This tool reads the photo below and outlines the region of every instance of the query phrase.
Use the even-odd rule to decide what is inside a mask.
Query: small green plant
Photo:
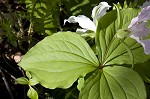
[[[38,94],[32,86],[36,85],[37,84],[38,84],[37,80],[32,79],[32,78],[29,72],[26,72],[26,76],[27,74],[28,79],[24,77],[19,77],[21,78],[16,79],[17,83],[25,85],[29,85],[29,89],[27,93],[27,96],[32,99],[38,99]]]

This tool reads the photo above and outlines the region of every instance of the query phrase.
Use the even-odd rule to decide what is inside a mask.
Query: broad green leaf
[[[28,79],[24,77],[21,77],[16,79],[17,83],[22,84],[29,84],[29,83]]]
[[[100,84],[101,74],[102,72],[99,70],[95,71],[95,73],[92,73],[94,74],[90,76],[85,82],[81,90],[79,95],[79,99],[101,99],[100,96],[100,91],[99,93],[100,87],[99,88]]]
[[[96,42],[99,59],[102,66],[106,65],[119,64],[131,64],[133,63],[131,57],[129,56],[133,56],[129,54],[132,54],[127,52],[130,52],[128,51],[127,51],[126,47],[120,40],[117,36],[117,34],[118,30],[127,28],[132,18],[133,18],[138,15],[139,10],[131,8],[126,9],[120,10],[121,19],[119,23],[122,23],[122,26],[118,25],[118,18],[120,17],[117,17],[117,11],[111,11],[109,12],[103,17],[101,19],[99,22],[99,23],[96,35]],[[125,37],[127,38],[123,38],[122,41],[128,46],[132,53],[133,54],[134,61],[135,65],[137,63],[141,63],[146,61],[149,57],[149,56],[144,54],[143,47],[133,39],[129,37]],[[111,15],[111,19],[110,17]],[[120,33],[119,35],[121,35]],[[106,21],[107,20],[109,21]],[[124,36],[124,33],[123,34]]]
[[[31,99],[38,99],[38,92],[37,94],[36,90],[34,90],[30,85],[29,91],[28,89],[27,96]]]
[[[88,73],[98,68],[99,64],[97,58],[94,53],[90,47],[86,42],[80,35],[70,32],[60,32],[48,37],[47,37],[32,48],[27,53],[19,64],[21,67],[30,72],[33,78],[35,77],[38,81],[40,83],[44,86],[48,88],[52,88],[53,89],[57,87],[62,88],[67,88],[71,86],[79,77],[83,77]]]
[[[146,92],[143,80],[141,78],[135,71],[126,67],[114,66],[111,66],[103,68],[103,70],[98,70],[86,80],[82,89],[81,90],[79,97],[79,99],[146,99]]]

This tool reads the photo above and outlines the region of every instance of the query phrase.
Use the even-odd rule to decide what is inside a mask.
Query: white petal
[[[138,18],[139,22],[146,21],[150,19],[150,6],[146,6],[148,7],[143,8],[143,10],[139,13]]]
[[[75,20],[75,16],[70,16],[69,18],[64,20],[64,26],[66,22],[73,23],[77,23]]]
[[[103,16],[107,13],[105,12],[111,7],[110,4],[109,6],[107,2],[100,2],[98,6],[96,6],[93,8],[91,18],[92,16],[93,20],[98,20]]]
[[[128,29],[131,31],[131,35],[134,35],[136,37],[140,37],[141,38],[145,37],[150,33],[150,29],[148,27],[147,29],[147,24],[149,23],[146,22],[143,22],[136,24],[130,28]]]
[[[146,39],[148,40],[140,40],[140,42],[144,49],[145,54],[150,54],[150,39]]]
[[[94,18],[96,15],[97,9],[100,7],[96,6],[95,6],[92,11],[92,15],[91,16],[94,20]]]
[[[138,23],[138,17],[136,17],[132,19],[130,25],[129,24],[128,28],[132,28],[134,26]]]
[[[83,15],[80,15],[75,18],[76,23],[77,21],[81,27],[88,30],[92,30],[92,31],[96,32],[96,27],[94,23],[87,17]]]
[[[77,28],[76,32],[84,33],[87,32],[87,29],[81,29]]]
[[[92,30],[92,31],[96,32],[96,27],[94,23],[87,17],[83,15],[80,15],[76,17],[74,16],[69,17],[68,19],[69,20],[64,20],[64,25],[66,22],[67,21],[70,23],[79,23],[79,27],[80,26],[84,29],[88,30]]]

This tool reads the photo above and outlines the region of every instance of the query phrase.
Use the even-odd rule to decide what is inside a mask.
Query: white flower
[[[108,9],[112,6],[109,6],[107,2],[102,2],[100,3],[99,4],[99,5],[94,7],[92,11],[92,13],[91,17],[93,18],[93,21],[96,25],[97,23],[97,21],[100,20],[101,17],[105,15],[107,10],[110,10]]]
[[[83,31],[90,30],[94,31],[93,30],[95,31],[96,29],[96,27],[94,23],[87,17],[83,15],[78,15],[77,17],[73,16],[69,17],[67,21],[66,19],[64,22],[68,21],[70,23],[79,23],[79,27],[80,25],[83,29]],[[80,31],[82,31],[81,28]]]
[[[147,36],[150,32],[150,29],[148,28],[147,27],[147,22],[141,22],[137,24],[132,26],[132,27],[129,28],[130,32],[131,30],[131,35],[134,35],[136,37],[143,38]]]
[[[147,26],[148,22],[146,21],[150,20],[150,6],[145,6],[142,10],[138,15],[138,16],[132,19],[130,25],[129,24],[128,28],[131,32],[130,37],[134,39],[143,46],[144,50],[144,51],[146,54],[150,54],[150,39],[145,39],[145,37],[146,37],[150,34],[150,30]]]
[[[98,6],[96,6],[93,8],[91,17],[93,18],[93,21],[92,21],[87,17],[83,15],[80,15],[76,17],[74,16],[69,17],[69,18],[64,20],[64,24],[68,21],[70,23],[79,23],[79,27],[80,26],[84,29],[79,29],[75,30],[78,32],[78,30],[81,32],[87,32],[85,31],[90,30],[96,32],[97,24],[99,23],[97,23],[100,19],[100,18],[106,14],[106,11],[112,6],[109,6],[107,2],[100,2]]]

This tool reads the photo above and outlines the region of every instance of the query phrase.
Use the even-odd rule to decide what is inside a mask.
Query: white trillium
[[[102,2],[100,3],[99,4],[99,5],[94,7],[92,11],[92,13],[91,17],[93,18],[93,21],[96,25],[97,23],[97,21],[101,19],[100,18],[106,14],[106,11],[112,6],[109,6],[107,2]]]
[[[128,28],[131,32],[130,37],[134,39],[143,46],[144,50],[144,51],[146,54],[150,54],[150,39],[144,39],[149,36],[150,32],[150,28],[148,28],[148,20],[150,20],[150,5],[148,6],[145,5],[148,3],[145,3],[142,9],[142,10],[138,15],[138,16],[132,19],[130,25],[129,24]]]
[[[67,19],[64,20],[64,24],[68,21],[70,23],[79,23],[79,27],[80,26],[84,29],[78,29],[75,31],[79,32],[77,31],[83,32],[87,32],[85,31],[90,30],[96,32],[97,25],[99,20],[100,20],[100,18],[106,14],[106,11],[112,6],[109,6],[107,2],[100,2],[98,6],[96,6],[93,8],[91,17],[93,18],[93,21],[92,21],[87,17],[83,15],[79,15],[76,17],[77,16],[72,16]]]

